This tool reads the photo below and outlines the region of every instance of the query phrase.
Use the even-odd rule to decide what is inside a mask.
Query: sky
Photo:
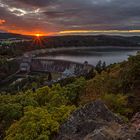
[[[38,34],[43,35],[56,35],[79,34],[117,34],[140,35],[140,0],[0,0],[0,32],[8,32],[32,35]]]

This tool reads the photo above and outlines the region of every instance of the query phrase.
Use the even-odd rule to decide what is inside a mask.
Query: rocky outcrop
[[[136,130],[140,130],[140,112],[138,112],[138,114],[137,112],[133,118],[132,118],[131,122],[131,126],[135,128]]]
[[[84,139],[86,136],[94,131],[99,129],[103,127],[104,126],[108,126],[109,122],[123,123],[122,122],[122,121],[119,117],[114,114],[105,106],[103,102],[99,101],[94,102],[90,103],[79,109],[74,112],[73,113],[69,119],[61,126],[60,130],[59,135],[57,138],[57,140],[84,140]]]
[[[139,140],[140,136],[139,129],[139,127],[134,125],[136,121],[137,123],[139,118],[139,117],[138,113],[132,120],[133,123],[126,125],[124,124],[122,119],[114,114],[105,106],[103,102],[99,101],[95,101],[95,102],[90,103],[72,113],[72,114],[70,117],[60,128],[59,134],[55,140]]]

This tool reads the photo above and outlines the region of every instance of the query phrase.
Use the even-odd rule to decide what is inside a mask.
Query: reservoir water
[[[54,49],[50,49],[43,55],[39,56],[39,58],[45,58],[52,59],[65,60],[77,62],[84,63],[86,61],[88,61],[89,64],[96,65],[99,60],[104,61],[105,61],[107,65],[115,63],[125,61],[123,60],[127,60],[130,55],[136,55],[136,54],[138,50],[139,52],[140,48],[136,47],[77,47],[71,47],[73,48],[68,48]]]

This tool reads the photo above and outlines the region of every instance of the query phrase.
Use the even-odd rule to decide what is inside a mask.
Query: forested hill
[[[30,36],[23,35],[19,34],[7,33],[6,33],[0,33],[0,39],[8,39],[12,38],[23,39],[27,39],[32,37]]]
[[[126,37],[122,36],[118,36],[100,35],[95,35],[97,36],[89,35],[84,35],[86,36],[80,35],[71,35],[67,36],[54,36],[42,37],[43,42],[47,47],[66,46],[111,46],[109,45],[118,46],[140,46],[140,37],[138,36]],[[29,39],[34,39],[34,37],[32,36],[27,36],[18,34],[6,33],[0,33],[0,39],[17,38],[24,39],[31,38]]]
[[[111,36],[105,35],[89,36],[78,36],[74,35],[76,36],[62,36],[50,37],[46,37],[47,42],[46,45],[51,46],[140,46],[140,37],[138,36],[127,37],[119,36]]]

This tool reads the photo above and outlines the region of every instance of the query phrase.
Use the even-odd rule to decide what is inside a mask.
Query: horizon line
[[[25,33],[20,32],[16,31],[18,32],[9,31],[1,32],[0,33],[10,33],[23,35],[32,36],[36,36],[38,34],[41,36],[54,36],[69,35],[97,35],[98,33],[102,34],[100,33],[106,33],[112,35],[118,34],[123,35],[123,34],[127,35],[125,34],[129,35],[134,34],[139,34],[140,32],[140,30],[62,30],[64,31],[55,32],[47,33],[43,32],[37,33],[39,32],[34,33],[36,32],[30,33],[23,32]]]

